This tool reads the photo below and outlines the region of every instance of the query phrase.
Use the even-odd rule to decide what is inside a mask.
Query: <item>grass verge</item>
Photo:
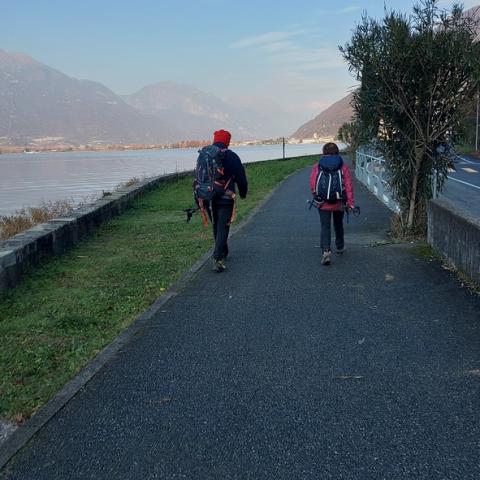
[[[0,300],[0,337],[2,341],[0,352],[0,418],[20,422],[28,418],[108,344],[212,246],[212,231],[203,227],[197,214],[189,225],[182,209],[192,205],[191,179],[187,178],[170,184],[166,184],[138,199],[126,213],[101,227],[95,234],[61,257],[53,258],[39,266],[6,296]],[[237,221],[241,221],[267,193],[289,174],[303,167],[314,163],[313,157],[299,157],[293,159],[246,165],[249,182],[249,196],[245,201],[239,201]]]
[[[470,154],[474,155],[478,153],[475,149],[475,145],[473,144],[466,143],[463,143],[455,145],[455,150],[458,154],[462,155],[466,155]]]

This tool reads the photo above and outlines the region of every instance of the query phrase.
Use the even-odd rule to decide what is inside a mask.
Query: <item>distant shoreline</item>
[[[209,144],[209,141],[192,141],[190,142],[180,142],[172,144],[139,144],[123,145],[119,144],[103,145],[84,145],[80,146],[62,145],[36,146],[0,146],[0,154],[7,153],[31,153],[80,152],[95,152],[118,151],[150,150],[184,148],[194,148]]]
[[[53,153],[57,152],[61,153],[70,152],[95,152],[118,151],[152,150],[167,149],[192,148],[197,148],[211,144],[210,140],[194,140],[190,141],[184,141],[167,144],[135,144],[125,145],[121,144],[101,145],[83,145],[79,146],[65,145],[33,146],[24,146],[8,145],[0,146],[0,154],[23,153],[29,154],[40,153]],[[257,140],[248,141],[232,142],[231,146],[236,146],[273,145],[282,144],[284,138],[280,138],[275,139]],[[318,143],[324,143],[332,140],[331,138],[305,139],[292,139],[285,137],[285,144]]]

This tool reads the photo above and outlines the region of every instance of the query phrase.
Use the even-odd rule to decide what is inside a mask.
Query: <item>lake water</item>
[[[11,214],[24,207],[37,206],[46,201],[68,200],[74,203],[100,197],[103,191],[109,191],[121,183],[135,177],[147,177],[194,169],[198,149],[188,149],[151,150],[110,152],[61,152],[25,154],[0,154],[0,216]],[[267,146],[253,146],[231,147],[239,155],[243,163],[282,158],[282,145],[269,145]],[[285,157],[292,157],[320,153],[322,144],[300,144],[292,145],[286,144],[285,149]]]

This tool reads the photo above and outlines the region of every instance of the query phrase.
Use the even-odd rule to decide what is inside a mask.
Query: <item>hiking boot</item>
[[[336,254],[338,255],[342,255],[345,251],[345,247],[341,248],[337,248],[336,250]]]
[[[225,260],[221,259],[217,259],[219,260],[214,260],[214,269],[218,272],[222,272],[226,269],[226,265]]]
[[[325,251],[323,254],[321,261],[321,264],[324,265],[330,265],[331,259],[331,251]]]

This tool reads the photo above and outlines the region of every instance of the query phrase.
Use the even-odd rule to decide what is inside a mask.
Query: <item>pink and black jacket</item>
[[[348,166],[342,161],[342,165],[340,169],[346,198],[343,199],[343,202],[349,207],[354,208],[354,197],[352,179]],[[318,162],[313,166],[310,178],[310,189],[313,195],[315,195],[317,178],[319,173],[319,165]],[[330,211],[339,211],[342,207],[342,200],[332,203],[328,203],[326,202],[319,206],[319,209]],[[335,159],[339,157],[338,155],[327,156],[330,157],[336,157]],[[323,157],[327,157],[325,154]]]

